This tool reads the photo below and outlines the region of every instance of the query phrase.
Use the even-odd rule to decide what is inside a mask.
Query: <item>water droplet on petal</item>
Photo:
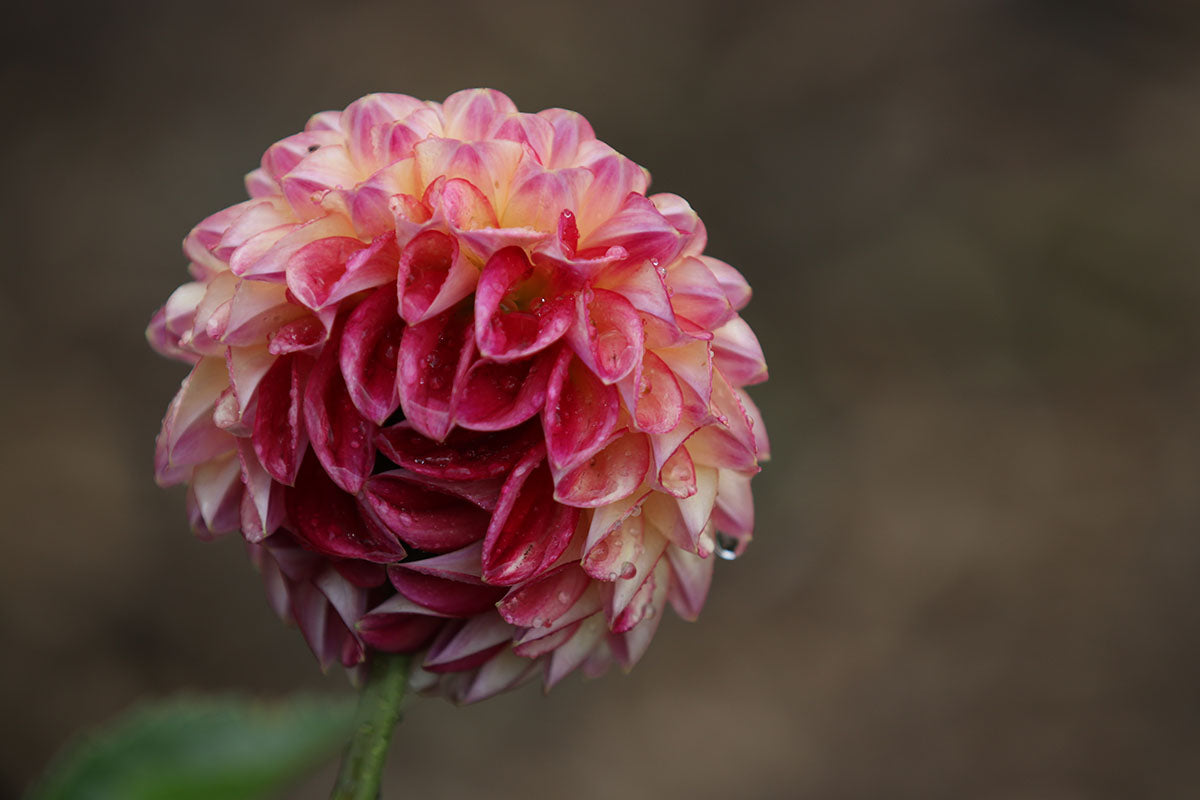
[[[607,575],[607,580],[611,582],[616,580],[618,578],[618,574],[614,571],[610,571]]]
[[[715,552],[717,556],[724,560],[732,561],[737,558],[740,554],[737,540],[723,533],[717,533],[716,538],[716,547]]]
[[[561,591],[558,595],[558,599],[560,603],[567,604],[570,600],[570,593],[566,591]]]
[[[620,577],[627,580],[633,578],[637,573],[636,567],[632,562],[624,561],[621,566]]]

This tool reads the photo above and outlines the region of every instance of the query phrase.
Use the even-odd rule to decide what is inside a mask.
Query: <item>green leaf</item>
[[[355,710],[354,697],[296,699],[271,705],[233,697],[208,698],[184,697],[134,708],[104,728],[68,745],[52,762],[46,777],[30,791],[26,800],[255,800],[275,795],[340,750],[351,734]]]

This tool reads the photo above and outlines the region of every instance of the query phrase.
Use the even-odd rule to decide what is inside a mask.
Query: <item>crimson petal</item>
[[[559,504],[553,498],[555,488],[541,447],[529,452],[515,468],[503,487],[499,505],[487,530],[482,553],[482,573],[485,581],[495,585],[513,585],[529,578],[551,565],[567,547],[580,517],[580,509]]]

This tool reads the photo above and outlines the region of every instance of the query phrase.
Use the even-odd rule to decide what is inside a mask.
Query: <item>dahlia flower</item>
[[[277,614],[297,625],[321,664],[357,668],[378,652],[415,654],[414,686],[469,703],[516,686],[540,672],[547,689],[578,668],[596,675],[614,663],[628,669],[643,655],[668,604],[687,620],[697,617],[708,591],[715,555],[733,557],[748,543],[754,526],[750,480],[768,454],[763,421],[743,388],[767,378],[758,340],[738,313],[750,299],[749,285],[733,267],[704,253],[707,233],[695,212],[676,194],[647,194],[649,173],[599,140],[584,117],[561,108],[523,114],[499,91],[470,89],[437,104],[395,94],[370,94],[339,112],[317,113],[300,132],[271,145],[245,183],[250,198],[206,218],[183,241],[193,280],[180,286],[153,318],[146,335],[157,350],[192,366],[167,412],[157,441],[156,472],[161,485],[186,483],[190,522],[202,538],[240,530]]]

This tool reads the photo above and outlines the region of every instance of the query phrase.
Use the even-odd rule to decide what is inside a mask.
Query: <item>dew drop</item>
[[[610,571],[607,575],[607,580],[611,582],[616,580],[618,578],[618,574],[614,571]]]
[[[738,547],[738,541],[732,537],[722,533],[718,532],[716,536],[716,547],[715,552],[718,557],[724,560],[731,561],[736,559],[740,554]]]
[[[560,603],[567,604],[570,600],[570,593],[566,591],[561,591],[558,595],[558,599]]]
[[[531,627],[541,627],[543,624],[543,620],[539,617],[535,617],[531,623]]]
[[[632,562],[626,561],[622,563],[621,568],[620,577],[627,580],[633,578],[637,573],[636,567]]]

